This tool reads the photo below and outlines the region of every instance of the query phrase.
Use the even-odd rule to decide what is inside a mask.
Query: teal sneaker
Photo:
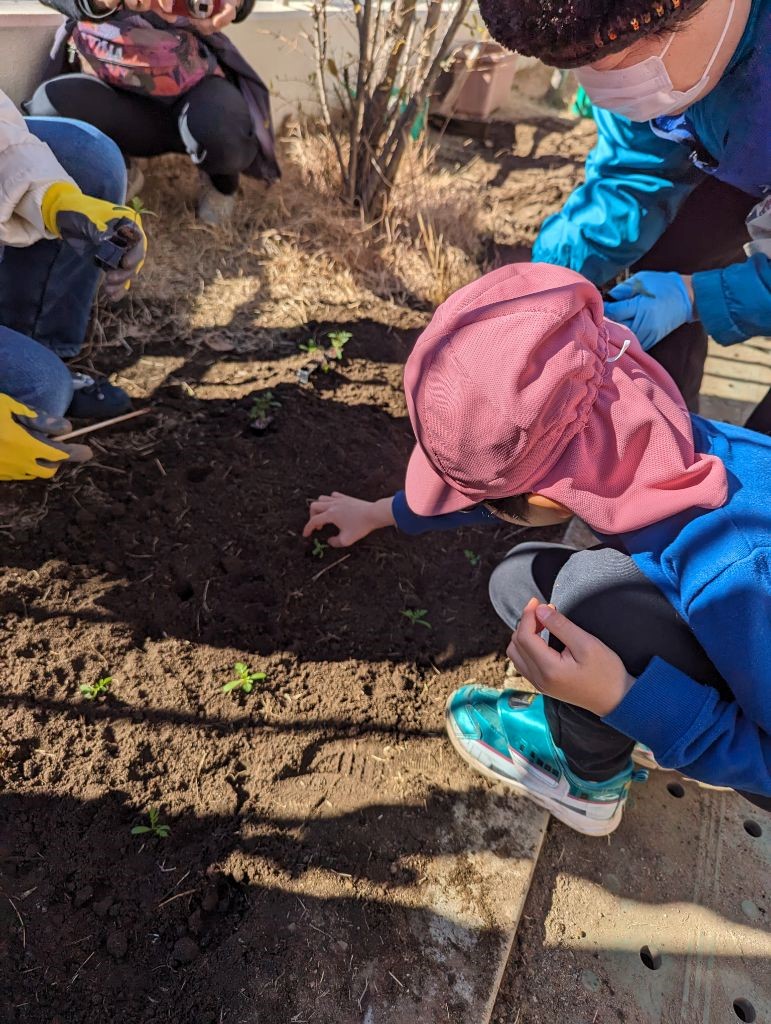
[[[607,781],[593,782],[582,780],[570,770],[562,752],[554,743],[546,720],[542,696],[515,690],[497,690],[468,685],[450,695],[445,710],[447,733],[458,754],[476,770],[493,781],[502,781],[518,793],[529,798],[576,831],[593,836],[607,835],[616,829],[620,823],[631,782],[647,779],[647,772],[633,770],[631,759],[628,768]]]

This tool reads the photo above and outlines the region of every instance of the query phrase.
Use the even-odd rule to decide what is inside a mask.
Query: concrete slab
[[[734,793],[701,787],[667,772],[654,772],[646,785],[636,786],[620,830],[607,842],[585,839],[558,825],[553,828],[525,914],[528,926],[518,938],[517,960],[504,981],[495,1020],[509,1024],[516,1008],[522,1010],[521,1024],[552,1024],[556,1019],[576,1024],[623,1022],[627,1024],[726,1024],[771,1022],[771,817]],[[535,1003],[546,982],[552,999],[551,1007]],[[556,1006],[573,1006],[574,1016],[550,1015]]]
[[[733,793],[709,790],[669,777],[668,787],[682,787],[685,796],[677,798],[657,779],[658,801],[651,795],[646,801],[645,813],[632,814],[627,838],[635,857],[620,857],[616,867],[617,893],[606,886],[598,890],[585,926],[587,937],[575,946],[597,956],[595,963],[622,1006],[626,997],[647,1022],[722,1024],[729,1021],[771,1021],[771,930],[769,926],[769,882],[771,878],[771,818]],[[660,873],[660,900],[653,903],[637,898],[639,862],[656,863]],[[662,819],[657,807],[663,802],[668,812]],[[646,821],[652,811],[656,821]]]
[[[763,399],[771,384],[771,338],[756,337],[734,346],[722,346],[710,340],[701,393],[701,412],[706,417],[738,424],[743,424],[757,404]]]

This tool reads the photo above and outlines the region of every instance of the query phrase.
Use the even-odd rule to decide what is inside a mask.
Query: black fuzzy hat
[[[479,0],[480,12],[492,37],[502,45],[524,55],[537,57],[547,64],[563,68],[582,66],[629,47],[637,39],[649,34],[672,29],[692,15],[707,0]]]

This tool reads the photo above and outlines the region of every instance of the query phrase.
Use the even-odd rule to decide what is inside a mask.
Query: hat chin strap
[[[610,363],[614,363],[620,359],[627,351],[631,344],[631,339],[627,338],[624,341],[621,349],[616,356],[607,359],[606,362]]]

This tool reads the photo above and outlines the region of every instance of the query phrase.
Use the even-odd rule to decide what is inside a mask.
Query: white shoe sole
[[[611,817],[606,819],[596,819],[585,817],[573,811],[558,800],[531,788],[525,784],[499,772],[485,762],[493,756],[486,746],[472,741],[475,749],[474,753],[466,749],[449,711],[450,697],[445,708],[446,730],[451,743],[458,754],[473,769],[491,781],[505,784],[516,793],[529,799],[549,812],[556,818],[579,833],[596,837],[608,835],[615,831],[622,819],[624,806],[621,802]]]

